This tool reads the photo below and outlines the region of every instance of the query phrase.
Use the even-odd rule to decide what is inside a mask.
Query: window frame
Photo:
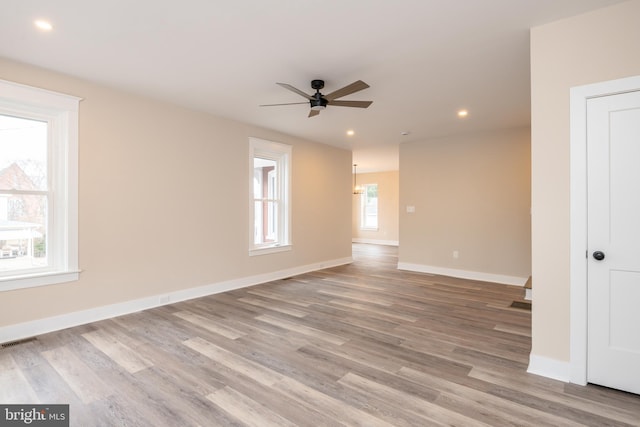
[[[367,196],[368,192],[368,188],[374,186],[376,187],[376,193],[378,193],[379,187],[377,183],[371,183],[362,185],[363,189],[360,199],[360,229],[366,231],[377,231],[379,228],[379,195],[377,198],[378,200],[376,208],[376,226],[374,227],[366,226],[366,201],[370,198]]]
[[[47,245],[48,267],[19,270],[0,276],[0,291],[4,291],[63,283],[78,280],[80,272],[78,266],[78,114],[80,98],[4,80],[0,80],[0,114],[34,120],[46,121],[48,125],[47,162],[49,184],[47,190],[48,204]]]
[[[249,247],[249,256],[268,254],[278,252],[288,251],[292,249],[291,228],[291,181],[292,147],[293,146],[249,136]],[[275,200],[278,204],[277,213],[277,237],[275,242],[256,244],[254,239],[255,223],[255,204],[257,200],[254,196],[254,161],[255,157],[276,161],[276,180],[277,184]],[[269,201],[264,196],[261,201]]]

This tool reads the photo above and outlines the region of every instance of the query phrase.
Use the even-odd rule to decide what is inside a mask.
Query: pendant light
[[[363,193],[364,191],[365,190],[361,187],[357,185],[357,181],[356,180],[357,176],[356,167],[357,169],[357,164],[354,164],[353,167],[354,167],[354,171],[353,176],[354,174],[354,179],[353,194],[355,195],[359,195]]]

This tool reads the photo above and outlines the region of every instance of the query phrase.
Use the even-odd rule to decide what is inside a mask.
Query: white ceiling
[[[44,67],[71,75],[312,140],[353,150],[359,172],[397,169],[398,143],[486,129],[525,126],[530,124],[529,28],[618,2],[622,0],[190,0],[115,0],[103,1],[71,0],[1,0],[0,29],[0,56]],[[324,79],[325,94],[360,79],[372,87],[342,99],[374,101],[368,109],[329,107],[316,117],[307,119],[308,105],[258,107],[262,104],[304,102],[304,98],[275,84],[283,81],[311,94],[310,80]],[[33,20],[47,18],[55,27],[47,34],[33,28]],[[457,109],[468,108],[469,116],[463,120],[456,118]],[[345,134],[349,128],[356,132],[351,138]]]

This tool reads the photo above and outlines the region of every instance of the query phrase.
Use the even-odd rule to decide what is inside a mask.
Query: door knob
[[[595,251],[593,254],[593,258],[599,261],[603,260],[605,258],[605,254],[601,251]]]

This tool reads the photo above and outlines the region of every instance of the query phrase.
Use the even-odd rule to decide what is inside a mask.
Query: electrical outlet
[[[454,250],[453,253],[453,257],[454,259],[458,259],[459,257],[459,252],[458,250]]]

